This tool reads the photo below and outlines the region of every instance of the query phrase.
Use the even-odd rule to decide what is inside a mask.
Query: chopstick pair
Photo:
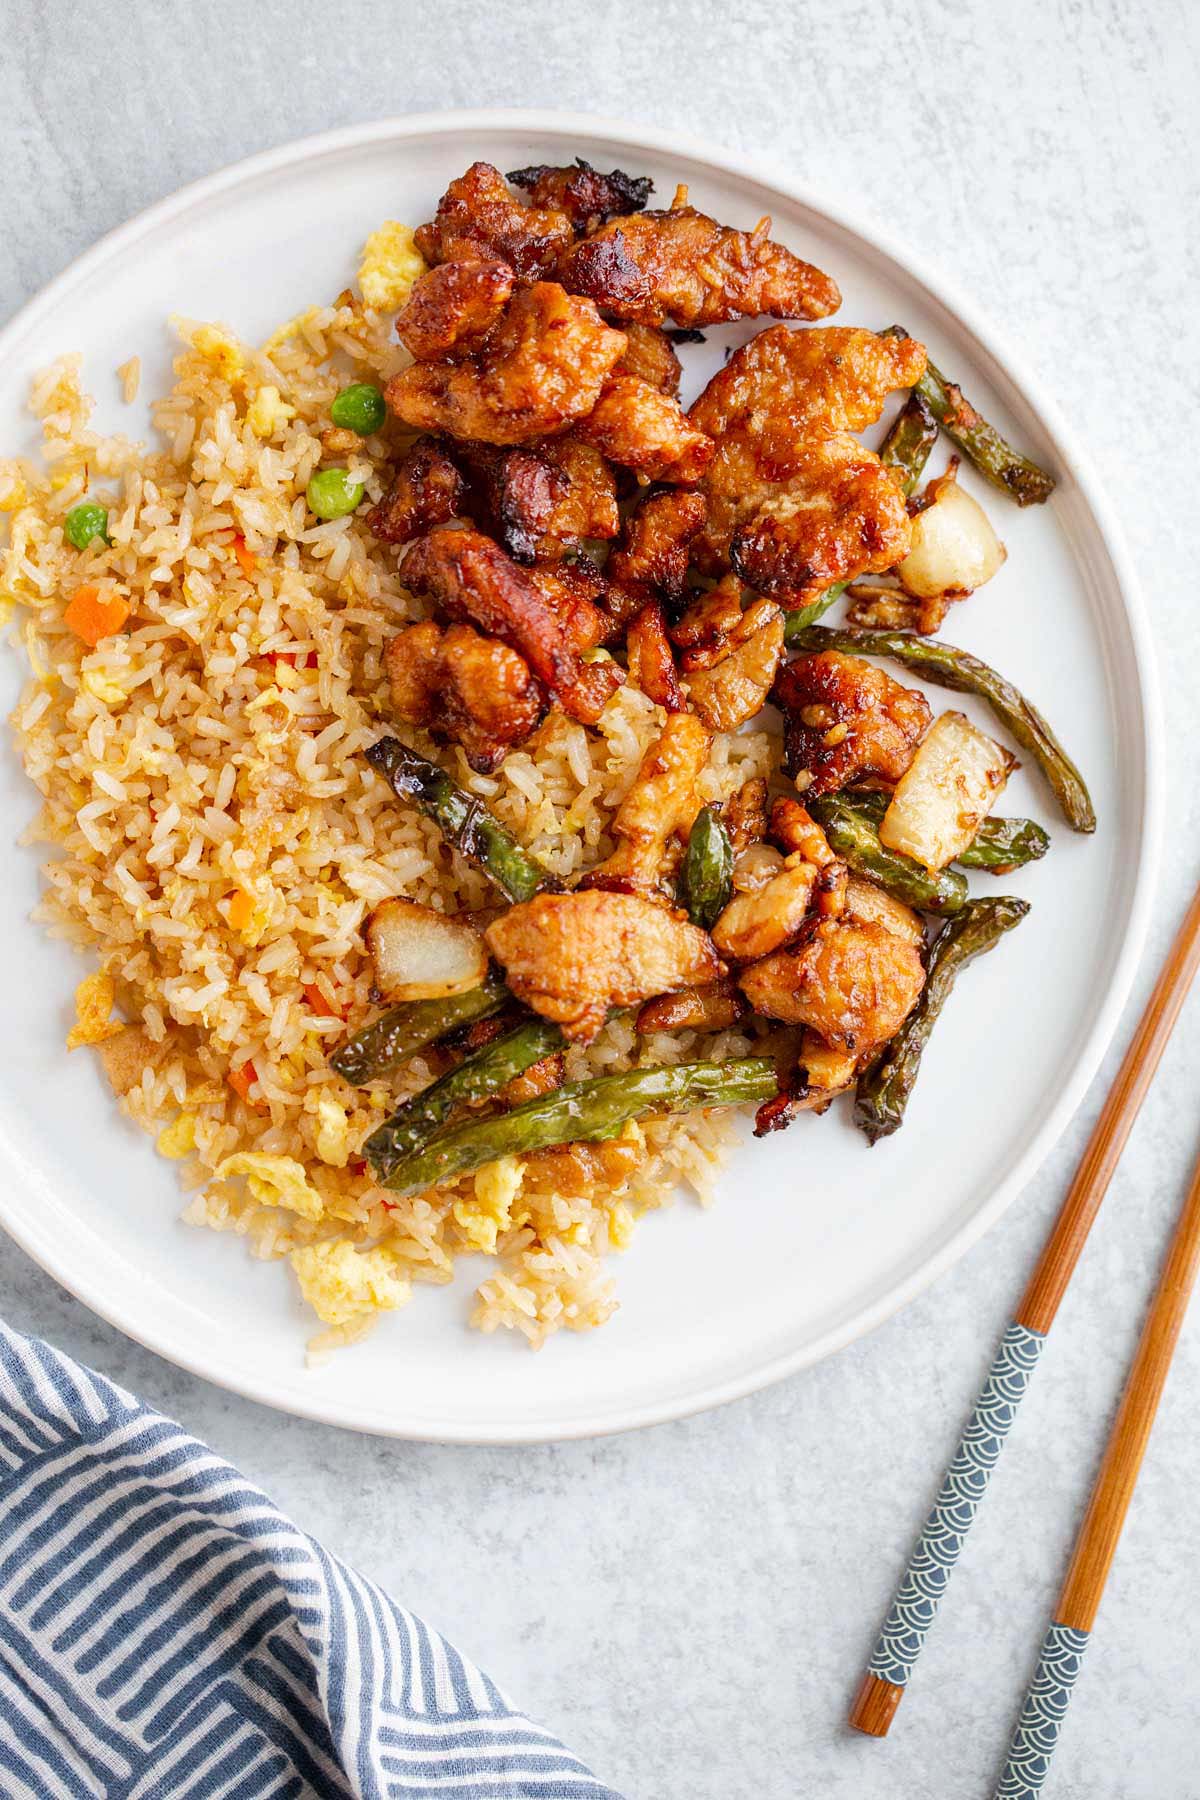
[[[878,1738],[887,1734],[1053,1322],[1200,962],[1200,889],[1187,911],[1024,1295],[1005,1333],[889,1610],[848,1718],[854,1728]],[[1166,1257],[1051,1625],[1014,1732],[996,1800],[1023,1800],[1041,1791],[1117,1545],[1200,1262],[1200,1165],[1198,1160]]]

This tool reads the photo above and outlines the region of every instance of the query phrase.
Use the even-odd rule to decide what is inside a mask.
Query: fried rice
[[[404,227],[390,223],[369,245],[357,291],[302,313],[254,349],[224,326],[177,320],[176,385],[152,406],[157,448],[91,430],[79,356],[65,356],[34,380],[31,403],[43,426],[42,459],[0,461],[0,508],[6,527],[0,587],[32,674],[12,719],[19,756],[44,802],[26,837],[49,851],[38,918],[88,957],[71,1045],[93,1045],[122,1107],[180,1168],[188,1223],[239,1233],[257,1256],[287,1260],[324,1328],[311,1342],[317,1353],[354,1339],[409,1298],[413,1282],[450,1283],[460,1254],[490,1258],[469,1317],[479,1329],[515,1328],[536,1347],[561,1326],[580,1331],[604,1322],[616,1307],[604,1257],[628,1246],[639,1215],[669,1203],[683,1181],[705,1201],[736,1133],[724,1112],[644,1120],[611,1144],[505,1160],[424,1195],[402,1199],[374,1186],[358,1146],[400,1098],[440,1072],[433,1058],[416,1058],[402,1076],[352,1089],[329,1069],[329,1050],[373,1012],[363,921],[385,896],[401,893],[451,913],[495,901],[486,877],[449,850],[434,824],[398,802],[361,756],[389,719],[382,650],[399,623],[424,616],[363,515],[314,522],[303,493],[323,454],[331,401],[348,379],[382,383],[408,359],[391,334],[392,316],[420,267]],[[560,877],[574,877],[612,851],[609,824],[664,716],[641,692],[622,688],[591,732],[557,712],[492,776],[475,775],[455,750],[452,770]],[[567,1055],[570,1079],[646,1063],[745,1055],[751,1044],[739,1031],[636,1036],[627,1018]],[[771,737],[762,731],[716,739],[703,798],[718,799],[775,764]],[[89,649],[63,617],[81,586],[129,607],[123,630]],[[392,421],[344,459],[372,502],[381,496],[400,436]],[[66,514],[86,496],[109,506],[108,536],[79,551],[63,536]],[[119,372],[127,400],[136,395],[141,365],[132,357]]]

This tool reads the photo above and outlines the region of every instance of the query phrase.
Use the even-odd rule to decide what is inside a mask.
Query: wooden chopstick
[[[1189,906],[1081,1160],[1059,1214],[1011,1324],[1007,1328],[885,1619],[849,1714],[849,1725],[873,1737],[886,1736],[937,1610],[1042,1349],[1200,961],[1200,889]]]
[[[1200,1163],[1198,1159],[1163,1266],[1085,1515],[1075,1542],[1072,1558],[1011,1743],[995,1800],[1022,1800],[1041,1791],[1120,1537],[1200,1264]]]

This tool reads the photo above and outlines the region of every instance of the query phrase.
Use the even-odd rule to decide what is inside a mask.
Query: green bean
[[[682,902],[692,923],[709,931],[729,901],[732,889],[733,849],[729,834],[714,808],[706,805],[697,815],[690,832],[682,869],[681,892]]]
[[[930,362],[914,390],[926,403],[943,430],[990,483],[1022,507],[1046,502],[1056,485],[1053,477],[1030,459],[1013,449],[950,381]],[[901,326],[891,326],[886,334],[905,338],[909,335]]]
[[[405,1003],[388,1009],[375,1020],[348,1037],[329,1058],[331,1066],[345,1081],[360,1086],[382,1077],[449,1032],[500,1011],[512,998],[501,977],[492,971],[480,987],[453,997]]]
[[[942,929],[929,954],[925,986],[916,1007],[888,1045],[858,1079],[854,1107],[854,1121],[872,1144],[899,1129],[919,1071],[921,1058],[935,1024],[961,970],[976,957],[992,949],[1002,935],[1020,923],[1030,910],[1028,902],[1011,896],[969,901]]]
[[[762,1101],[778,1092],[775,1064],[767,1058],[748,1058],[721,1063],[707,1062],[632,1070],[572,1084],[499,1115],[452,1126],[397,1165],[383,1184],[392,1191],[409,1195],[446,1182],[506,1155],[524,1155],[558,1144],[615,1137],[629,1120],[643,1116]]]
[[[489,1097],[534,1064],[562,1049],[565,1041],[557,1025],[531,1018],[467,1056],[458,1066],[422,1090],[381,1124],[366,1140],[363,1150],[377,1180],[384,1181],[401,1159],[414,1153],[446,1123],[457,1106]]]
[[[918,390],[911,393],[888,433],[879,451],[880,461],[900,473],[902,491],[908,499],[915,491],[938,436],[938,423],[928,403]]]
[[[487,875],[514,902],[526,901],[539,891],[557,890],[561,885],[476,798],[458,784],[445,770],[392,737],[379,740],[365,752],[369,763],[386,779],[400,798],[412,801],[437,824],[449,843]]]

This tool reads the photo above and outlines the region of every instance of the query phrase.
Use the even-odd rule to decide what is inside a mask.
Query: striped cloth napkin
[[[301,1532],[250,1482],[181,1427],[49,1346],[0,1326],[0,1795],[60,1800],[289,1800],[434,1796],[442,1800],[621,1800],[556,1740],[514,1709],[493,1684],[440,1636]]]

